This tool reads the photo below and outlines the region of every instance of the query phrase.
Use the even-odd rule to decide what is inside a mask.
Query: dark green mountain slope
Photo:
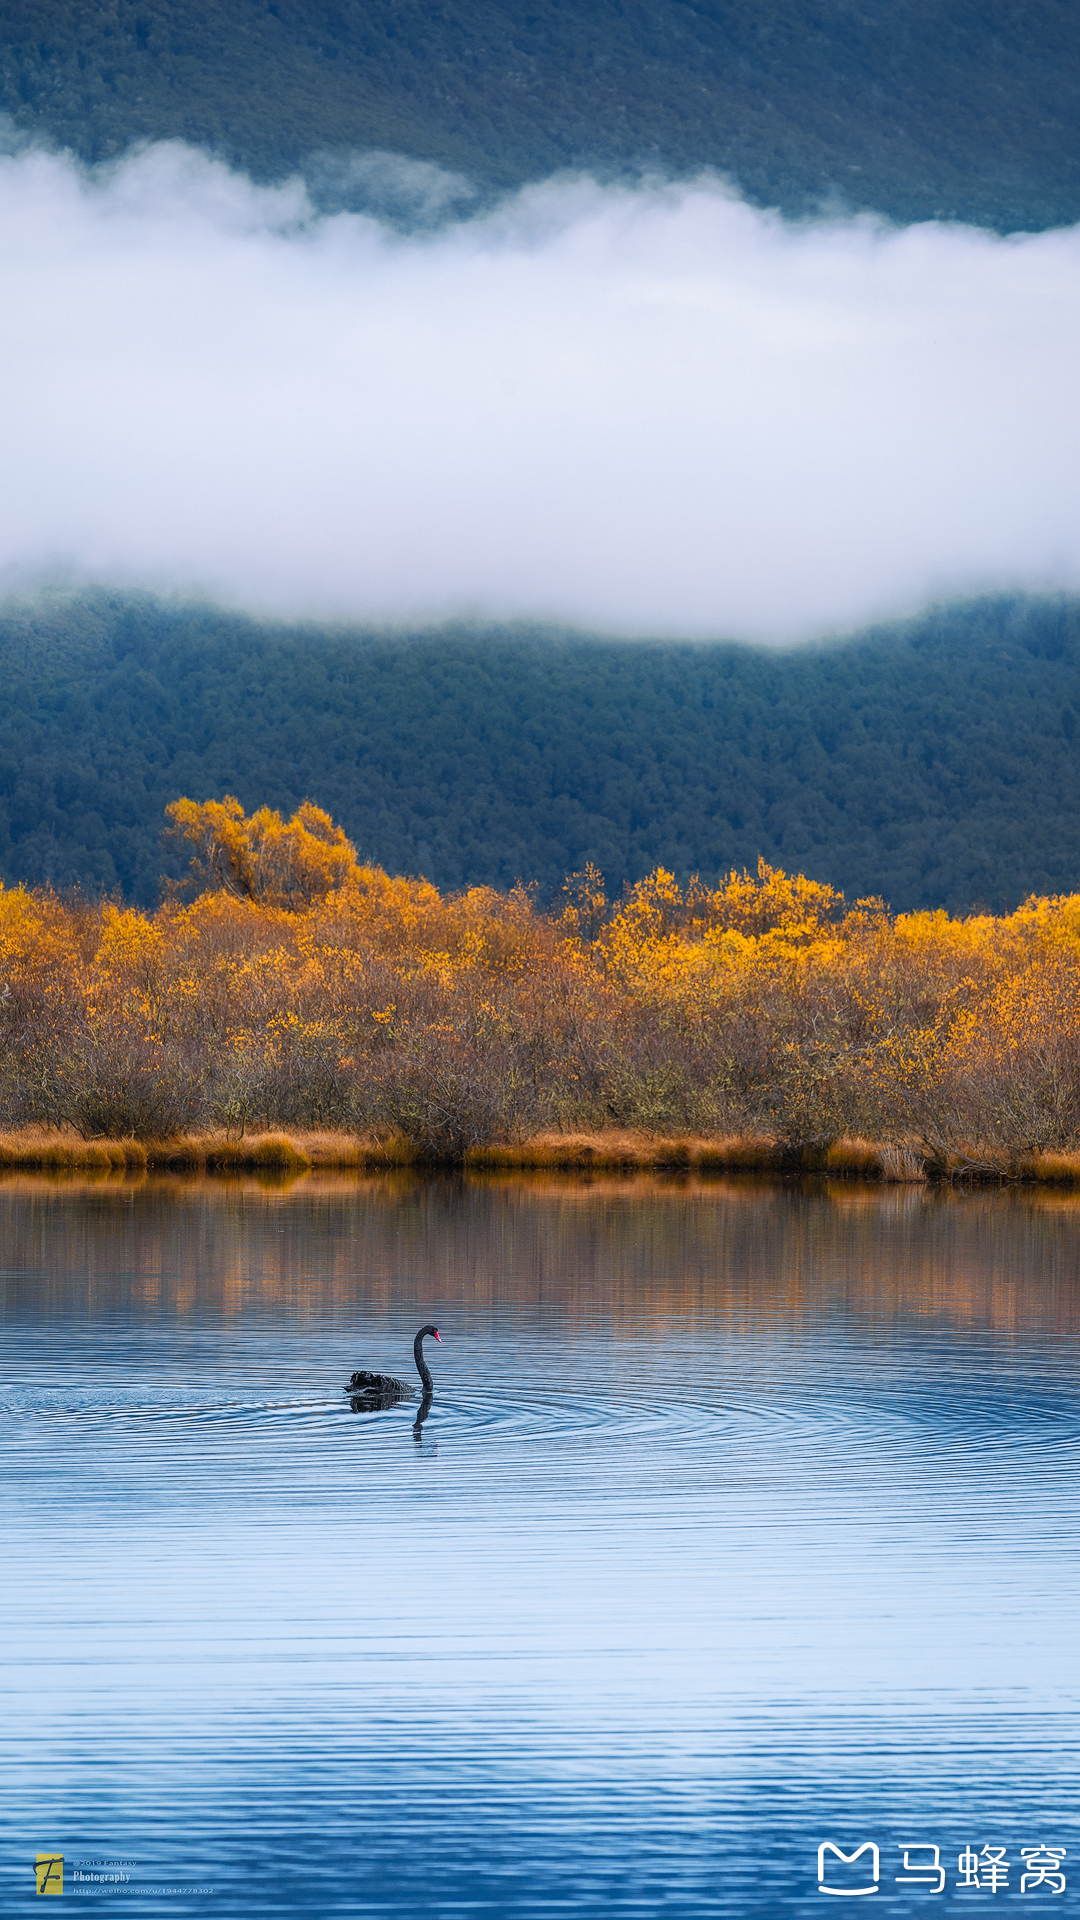
[[[732,645],[620,642],[516,628],[377,635],[263,624],[207,607],[168,607],[150,598],[97,593],[0,615],[0,871],[6,879],[114,888],[148,903],[157,892],[163,805],[181,793],[291,808],[308,796],[330,810],[365,853],[396,871],[422,871],[442,885],[538,879],[546,891],[592,859],[615,886],[659,863],[708,876],[765,857],[858,894],[881,892],[896,905],[1014,905],[1028,892],[1080,888],[1080,601],[994,600],[946,610],[839,645],[778,653]]]
[[[904,220],[951,216],[1007,229],[1043,227],[1080,219],[1080,17],[1074,0],[689,0],[535,0],[527,9],[505,0],[57,0],[7,0],[0,21],[0,105],[21,125],[100,160],[141,139],[179,136],[210,147],[263,177],[280,177],[318,149],[386,148],[470,174],[485,189],[508,187],[567,166],[727,169],[755,200],[799,212],[827,195]]]

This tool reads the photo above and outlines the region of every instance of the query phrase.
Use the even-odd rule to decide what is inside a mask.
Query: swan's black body
[[[357,1369],[352,1375],[345,1389],[364,1406],[380,1407],[389,1406],[411,1394],[409,1386],[395,1377]],[[433,1392],[432,1377],[423,1356],[422,1345],[424,1338],[430,1336],[440,1340],[438,1329],[430,1323],[417,1332],[414,1342],[414,1359],[426,1398]]]

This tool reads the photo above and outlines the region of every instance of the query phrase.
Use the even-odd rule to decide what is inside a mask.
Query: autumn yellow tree
[[[322,809],[305,801],[288,821],[278,811],[264,807],[248,818],[236,797],[227,795],[222,802],[179,799],[166,807],[173,834],[196,848],[191,867],[195,878],[262,905],[299,909],[343,886],[358,873],[356,850],[345,834]]]

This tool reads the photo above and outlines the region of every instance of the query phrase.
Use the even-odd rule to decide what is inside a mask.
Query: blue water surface
[[[34,1854],[64,1854],[66,1896],[135,1913],[379,1915],[798,1915],[829,1910],[818,1888],[818,1845],[879,1848],[846,1863],[827,1855],[825,1883],[846,1898],[876,1886],[873,1911],[1068,1911],[1080,1884],[1077,1784],[1080,1205],[1068,1197],[646,1179],[423,1179],[313,1176],[286,1188],[250,1181],[8,1179],[1,1187],[5,1783],[0,1883],[6,1912],[35,1900]],[[432,1319],[435,1401],[355,1412],[341,1387],[354,1366],[410,1375],[413,1331]],[[1021,1891],[1022,1848],[1066,1848],[1064,1893],[1032,1868]],[[75,1881],[77,1862],[129,1862],[126,1881]]]

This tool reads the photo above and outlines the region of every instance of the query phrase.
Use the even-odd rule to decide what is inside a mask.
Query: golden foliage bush
[[[431,884],[364,866],[329,817],[307,804],[289,821],[266,808],[246,819],[238,804],[183,801],[169,808],[173,824],[195,847],[196,898],[169,897],[154,915],[18,887],[0,890],[0,1124],[74,1128],[86,1139],[165,1141],[195,1127],[224,1129],[232,1140],[268,1127],[386,1132],[427,1157],[450,1159],[536,1133],[626,1127],[673,1138],[758,1135],[774,1143],[778,1164],[864,1153],[868,1168],[883,1141],[906,1168],[915,1152],[942,1166],[983,1159],[997,1166],[1065,1152],[1080,1143],[1080,896],[1030,900],[1011,916],[892,915],[878,899],[848,905],[833,888],[759,864],[712,889],[658,869],[610,904],[595,868],[569,878],[560,904],[542,912],[527,888],[442,895]]]

